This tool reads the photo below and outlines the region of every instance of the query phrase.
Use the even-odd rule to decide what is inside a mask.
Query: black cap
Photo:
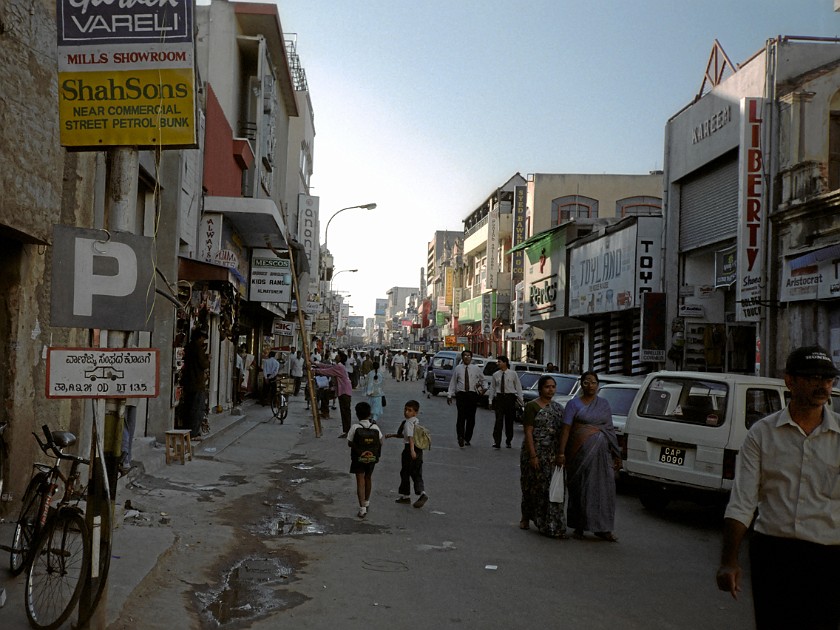
[[[837,376],[840,372],[835,366],[827,350],[819,346],[808,346],[798,348],[789,355],[786,363],[785,372],[792,375],[807,375],[830,376]]]

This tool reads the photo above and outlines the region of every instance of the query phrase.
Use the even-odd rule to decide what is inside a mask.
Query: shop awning
[[[840,244],[834,244],[808,252],[790,260],[789,263],[790,270],[795,270],[810,266],[826,260],[840,258]]]
[[[539,233],[529,238],[508,250],[506,254],[507,255],[517,251],[521,251],[536,245],[541,244],[548,245],[554,234],[560,230],[565,228],[568,222],[564,222],[564,223]]]
[[[179,257],[178,276],[178,280],[185,280],[190,282],[203,281],[215,281],[228,282],[234,285],[240,284],[244,284],[245,280],[243,276],[235,269],[224,266],[183,257]]]
[[[222,213],[233,225],[242,238],[245,246],[251,248],[265,248],[267,243],[276,248],[286,248],[286,227],[279,209],[273,200],[238,197],[230,197],[208,196],[205,200],[204,211]]]

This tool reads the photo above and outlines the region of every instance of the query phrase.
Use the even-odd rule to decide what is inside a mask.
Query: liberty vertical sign
[[[763,150],[765,127],[763,120],[765,101],[759,98],[744,98],[741,102],[741,139],[739,165],[739,202],[737,242],[736,320],[758,322],[762,316],[763,270],[766,245],[765,240],[767,217]]]

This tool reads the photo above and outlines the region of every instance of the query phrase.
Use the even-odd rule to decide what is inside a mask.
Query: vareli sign
[[[193,0],[57,0],[58,86],[61,146],[95,148],[128,145],[150,147],[196,147],[194,46],[193,35]]]

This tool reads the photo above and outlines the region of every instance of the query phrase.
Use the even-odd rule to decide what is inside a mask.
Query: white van
[[[697,492],[726,499],[734,477],[736,458],[749,428],[758,420],[785,407],[789,393],[782,379],[778,379],[723,373],[664,371],[648,375],[632,405],[625,425],[626,447],[624,469],[631,477],[640,480],[639,495],[643,505],[650,510],[661,510],[677,495],[689,498]]]

